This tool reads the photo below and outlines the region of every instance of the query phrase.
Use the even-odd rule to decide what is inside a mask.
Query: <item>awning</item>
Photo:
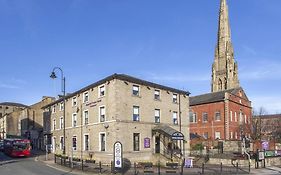
[[[156,126],[156,127],[152,129],[152,131],[160,133],[166,135],[166,136],[171,138],[173,140],[184,140],[184,135],[180,132],[169,126],[165,125],[160,125]]]

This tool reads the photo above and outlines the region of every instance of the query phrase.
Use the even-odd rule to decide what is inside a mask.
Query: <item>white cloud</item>
[[[273,62],[265,60],[257,62],[255,62],[251,63],[251,66],[243,67],[241,70],[240,77],[241,79],[254,80],[266,80],[270,79],[272,80],[281,79],[281,71],[280,66],[281,68],[281,63],[279,62]]]
[[[19,89],[19,87],[14,85],[1,83],[0,86],[0,88],[11,89]]]

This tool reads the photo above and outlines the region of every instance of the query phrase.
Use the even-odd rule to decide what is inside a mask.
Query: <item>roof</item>
[[[267,119],[272,118],[281,118],[281,114],[269,114],[265,115],[255,115],[254,114],[253,119],[255,118],[259,118],[265,119],[269,118]]]
[[[30,106],[28,106],[20,103],[8,102],[4,102],[0,103],[0,105],[5,106],[11,106],[20,107],[24,107],[25,108]]]
[[[175,92],[176,93],[183,94],[188,96],[190,93],[189,91],[185,91],[177,89],[162,85],[151,82],[137,78],[124,74],[116,74],[116,73],[114,74],[109,76],[101,80],[94,83],[79,90],[66,96],[66,100],[68,98],[70,98],[87,90],[95,87],[105,83],[106,82],[115,79],[117,79],[134,83],[141,85],[144,85],[152,87],[159,89],[163,89],[169,91]],[[57,100],[56,101],[45,106],[42,108],[46,108],[62,101],[63,101],[63,98],[61,98]]]
[[[211,103],[216,102],[223,101],[225,97],[225,93],[228,92],[226,93],[236,94],[239,90],[243,89],[240,87],[239,88],[235,88],[222,91],[210,93],[200,95],[196,96],[190,97],[190,106],[202,104]]]

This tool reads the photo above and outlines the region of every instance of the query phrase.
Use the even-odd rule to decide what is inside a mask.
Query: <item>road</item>
[[[0,153],[0,175],[75,175],[70,172],[63,171],[56,169],[53,168],[47,165],[43,162],[37,161],[36,162],[35,157],[25,158],[12,158],[8,157],[1,152]]]

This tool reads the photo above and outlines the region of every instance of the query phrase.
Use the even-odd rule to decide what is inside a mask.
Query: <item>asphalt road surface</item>
[[[44,163],[39,161],[35,161],[35,157],[25,158],[11,158],[5,155],[1,152],[0,153],[0,175],[74,175],[70,172],[67,172],[58,170],[48,166]]]

